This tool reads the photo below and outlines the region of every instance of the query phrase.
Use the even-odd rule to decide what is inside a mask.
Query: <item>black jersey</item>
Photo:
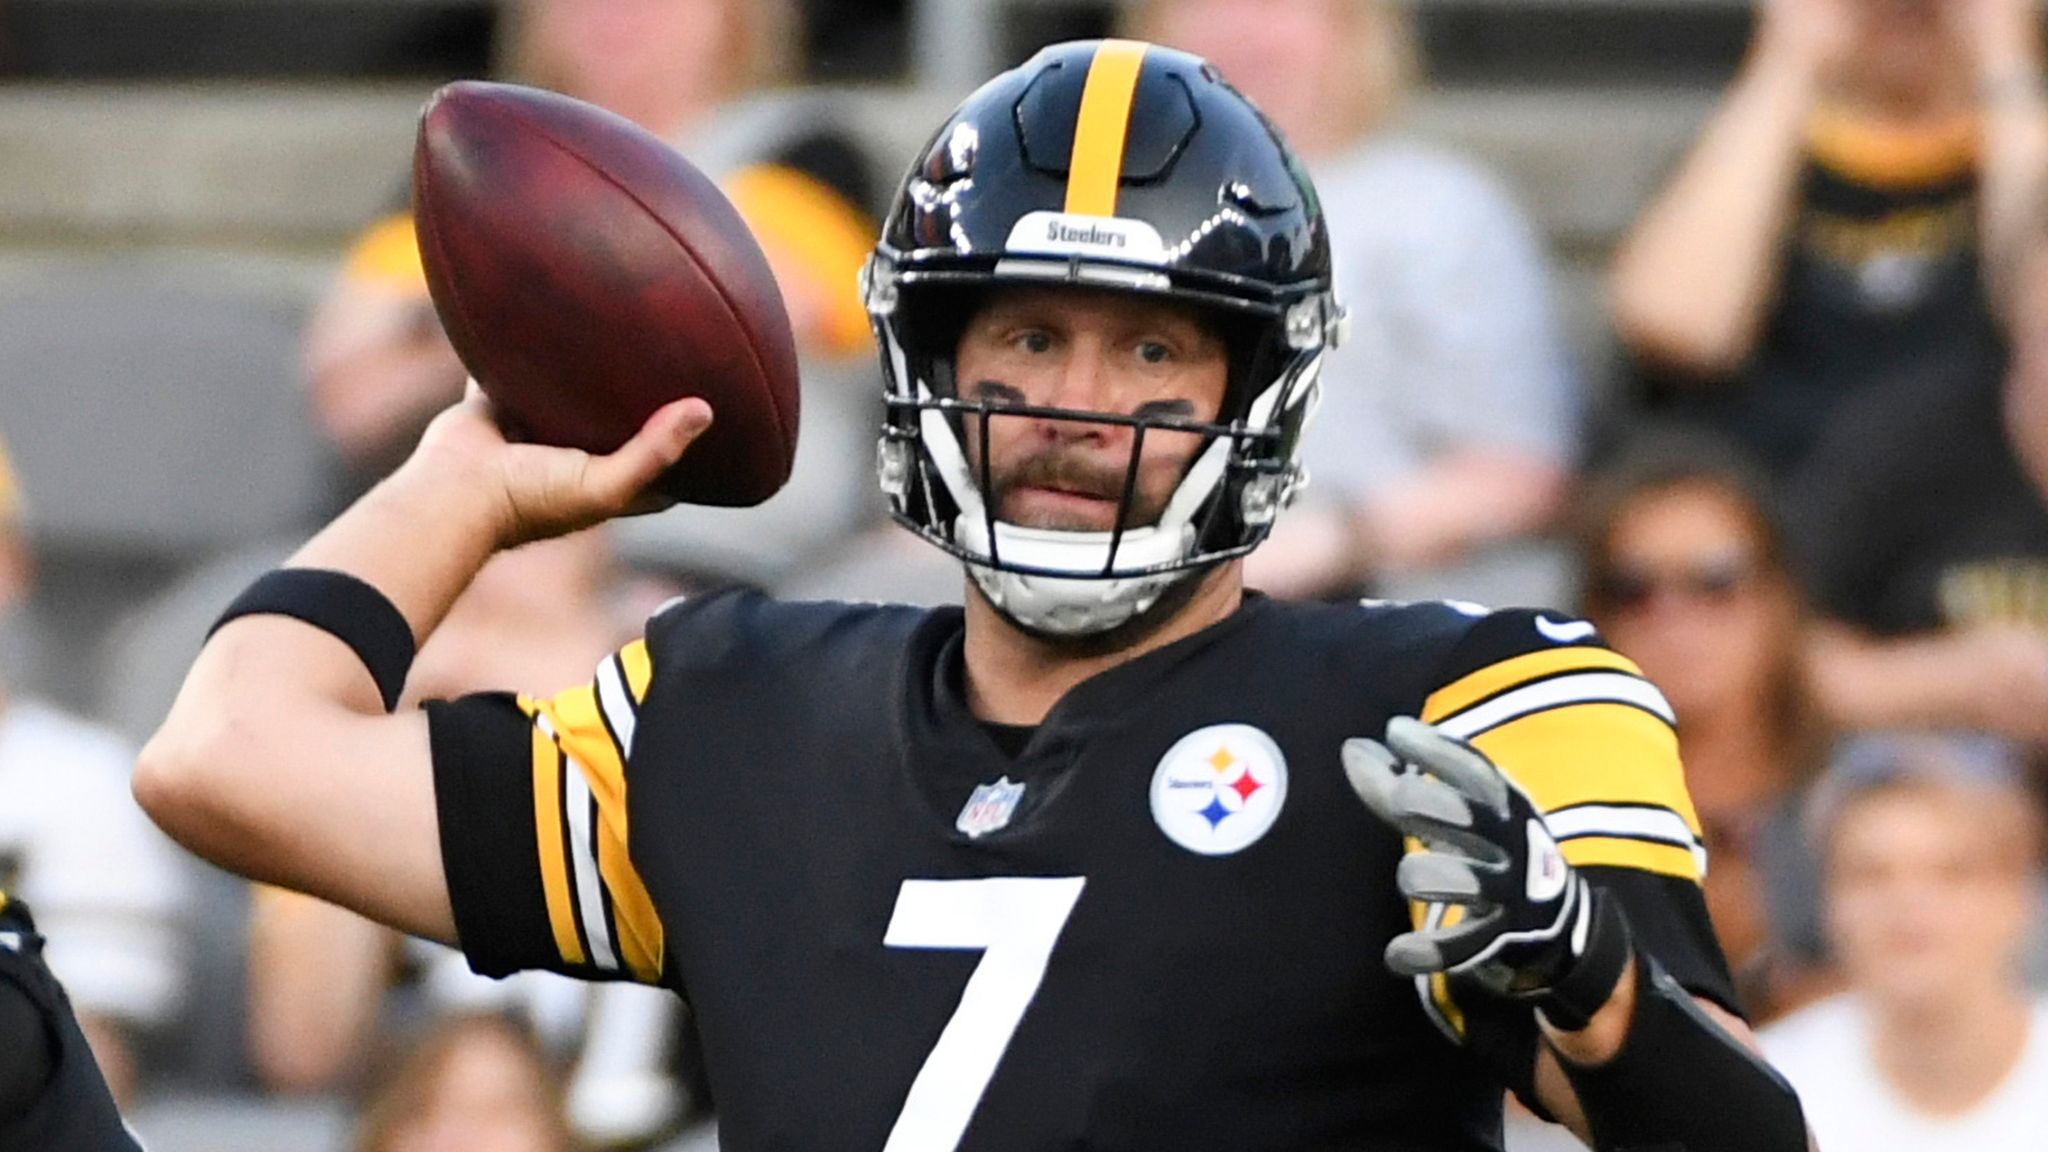
[[[139,1152],[139,1145],[124,1125],[63,990],[41,959],[43,942],[25,905],[0,892],[0,1061],[7,1061],[5,1097],[27,1104],[17,1110],[0,1111],[0,1152]],[[36,1083],[16,1082],[25,1076]]]
[[[1403,841],[1364,810],[1340,770],[1342,740],[1381,733],[1392,715],[1417,715],[1474,741],[1546,808],[1568,859],[1619,895],[1642,942],[1688,987],[1734,1007],[1700,894],[1698,835],[1663,698],[1583,623],[1524,611],[1486,615],[1454,605],[1307,606],[1252,597],[1228,620],[1094,676],[1064,697],[1013,757],[964,703],[960,611],[785,603],[734,593],[667,608],[586,687],[547,701],[490,695],[430,706],[444,857],[459,935],[475,969],[494,976],[525,967],[665,983],[694,1005],[725,1148],[748,1149],[1476,1149],[1498,1145],[1502,1084],[1524,1086],[1536,1039],[1529,1010],[1390,975],[1381,956],[1391,937],[1443,909],[1407,907],[1393,881]]]

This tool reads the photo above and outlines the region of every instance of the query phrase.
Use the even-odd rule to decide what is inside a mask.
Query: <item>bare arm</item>
[[[1611,306],[1618,335],[1632,351],[1649,362],[1694,376],[1716,376],[1737,369],[1752,352],[1775,289],[1779,250],[1795,209],[1803,152],[1803,130],[1827,66],[1848,35],[1836,0],[1781,0],[1768,6],[1747,63],[1670,184],[1651,202],[1619,249],[1611,275]]]
[[[280,1092],[317,1092],[342,1087],[365,1053],[380,1012],[399,940],[387,929],[324,901],[274,888],[262,888],[254,895],[249,952],[248,995],[250,1056],[265,1086]]]
[[[426,719],[419,711],[386,715],[368,672],[341,640],[290,618],[260,616],[238,619],[217,632],[202,650],[166,721],[142,752],[133,781],[137,798],[159,825],[196,854],[243,876],[319,897],[401,930],[452,944],[456,934],[441,860]],[[609,457],[507,442],[497,433],[484,398],[474,394],[438,417],[411,460],[298,551],[290,564],[348,571],[384,592],[423,642],[493,550],[590,526],[633,508],[647,486],[710,422],[702,401],[681,401],[657,411],[633,440]]]
[[[1819,705],[1842,728],[1921,726],[1977,727],[2022,740],[2048,740],[2048,640],[2023,626],[1990,624],[1899,638],[1879,638],[1837,623],[1818,626],[1807,644],[1808,664]]]
[[[2048,102],[2043,95],[2039,41],[2028,26],[2023,49],[1983,80],[1987,100],[1982,208],[1988,285],[2004,316],[2013,351],[2005,398],[2007,436],[2043,500],[2048,500],[2048,187]]]
[[[2048,190],[2048,91],[2044,91],[2038,19],[2031,0],[1962,0],[1945,8],[1961,40],[1972,48],[1982,111],[1979,210],[1980,247],[1985,255],[1984,276],[1995,307],[2011,328],[2025,327],[2021,281],[2028,256],[2040,245]]]
[[[1489,543],[1541,532],[1561,509],[1568,474],[1561,464],[1521,451],[1475,447],[1447,453],[1399,483],[1350,503],[1334,501],[1295,508],[1277,522],[1271,538],[1247,559],[1247,581],[1280,597],[1315,596],[1356,586],[1373,573],[1400,573],[1452,562]]]

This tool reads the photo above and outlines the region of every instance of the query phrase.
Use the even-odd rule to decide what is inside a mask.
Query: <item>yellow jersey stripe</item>
[[[1425,978],[1418,977],[1416,981],[1418,994],[1423,998],[1425,1009],[1432,1012],[1455,1037],[1462,1039],[1465,1033],[1465,1019],[1450,990],[1447,977],[1441,972]],[[1451,926],[1463,919],[1464,908],[1454,905],[1433,905],[1419,901],[1409,901],[1411,926],[1419,930],[1426,927]],[[1404,837],[1405,852],[1412,853],[1425,850],[1420,838]],[[1439,918],[1432,923],[1432,912]]]
[[[566,843],[561,806],[562,752],[538,725],[531,727],[531,747],[533,794],[539,862],[548,919],[559,954],[565,963],[579,965],[588,962],[576,927],[576,915],[570,890]],[[532,719],[538,707],[533,701],[522,697],[518,705]]]
[[[1456,1036],[1463,1038],[1466,1034],[1466,1020],[1450,989],[1447,975],[1441,971],[1429,976],[1429,990],[1432,1003]],[[1453,928],[1465,918],[1466,910],[1463,905],[1441,905],[1442,911],[1438,924],[1441,928]]]
[[[604,722],[595,687],[586,685],[559,694],[548,704],[565,752],[584,770],[586,782],[598,810],[595,862],[611,900],[611,929],[622,961],[634,978],[648,982],[658,981],[664,959],[664,932],[653,902],[630,859],[625,767],[620,751]]]
[[[1823,107],[1810,115],[1805,134],[1808,153],[1818,164],[1849,180],[1890,191],[1925,187],[1963,177],[1978,165],[1982,138],[1981,121],[1974,109],[1926,124],[1895,128],[1841,108]]]
[[[598,839],[599,869],[612,898],[614,932],[622,961],[636,980],[649,984],[659,982],[665,959],[664,930],[651,898],[630,861],[624,829],[624,812],[621,806],[617,826],[609,819],[601,819]]]
[[[1128,123],[1147,45],[1139,41],[1110,39],[1102,42],[1092,59],[1085,83],[1075,130],[1064,209],[1067,213],[1097,216],[1115,216]]]
[[[1544,813],[1578,805],[1654,805],[1677,812],[1697,836],[1700,826],[1684,785],[1675,732],[1657,717],[1625,704],[1585,703],[1526,715],[1476,737],[1472,744],[1517,782]]]
[[[645,638],[633,641],[618,652],[618,657],[623,668],[628,689],[636,706],[644,702],[650,687],[652,673],[651,658]]]
[[[1427,698],[1421,718],[1426,723],[1434,724],[1496,694],[1541,677],[1576,671],[1619,671],[1640,677],[1640,669],[1631,661],[1610,649],[1586,646],[1573,646],[1528,653],[1491,664],[1438,689]]]
[[[1632,868],[1698,882],[1700,878],[1698,861],[1689,849],[1670,844],[1629,838],[1595,836],[1576,838],[1559,842],[1560,853],[1573,867],[1606,866]]]

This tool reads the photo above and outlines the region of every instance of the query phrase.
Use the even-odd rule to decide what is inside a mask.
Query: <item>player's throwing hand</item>
[[[1395,876],[1402,892],[1411,900],[1461,909],[1461,915],[1434,917],[1419,929],[1396,936],[1385,950],[1386,963],[1397,974],[1416,977],[1440,972],[1469,977],[1496,994],[1535,1002],[1559,1028],[1578,1029],[1607,999],[1626,966],[1629,951],[1626,927],[1619,917],[1604,914],[1600,897],[1563,857],[1539,810],[1525,792],[1475,748],[1413,718],[1395,717],[1388,725],[1385,744],[1361,737],[1345,741],[1342,761],[1353,788],[1374,814],[1420,844],[1403,857]]]
[[[497,547],[505,548],[586,528],[617,516],[657,510],[675,501],[653,489],[656,480],[712,424],[712,411],[703,399],[689,398],[671,402],[651,414],[637,434],[610,455],[594,455],[576,449],[508,441],[496,422],[491,402],[472,381],[462,400],[433,420],[408,468],[460,473],[459,482],[495,498]]]

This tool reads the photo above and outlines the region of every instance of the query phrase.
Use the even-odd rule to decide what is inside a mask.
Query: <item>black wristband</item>
[[[349,646],[373,677],[387,712],[395,709],[416,651],[410,624],[388,598],[367,582],[346,573],[322,569],[282,568],[264,574],[238,595],[208,631],[208,636],[238,617],[269,614],[289,616],[329,633]]]
[[[1635,1001],[1621,1050],[1603,1064],[1584,1066],[1559,1058],[1600,1152],[1677,1149],[1687,1152],[1807,1152],[1807,1130],[1798,1097],[1784,1078],[1705,1015],[1689,994],[1649,956],[1638,956]]]
[[[1567,1031],[1584,1029],[1595,1013],[1608,1002],[1635,952],[1630,929],[1619,902],[1589,883],[1583,888],[1587,921],[1586,938],[1571,966],[1558,980],[1533,1000],[1552,1026]]]

